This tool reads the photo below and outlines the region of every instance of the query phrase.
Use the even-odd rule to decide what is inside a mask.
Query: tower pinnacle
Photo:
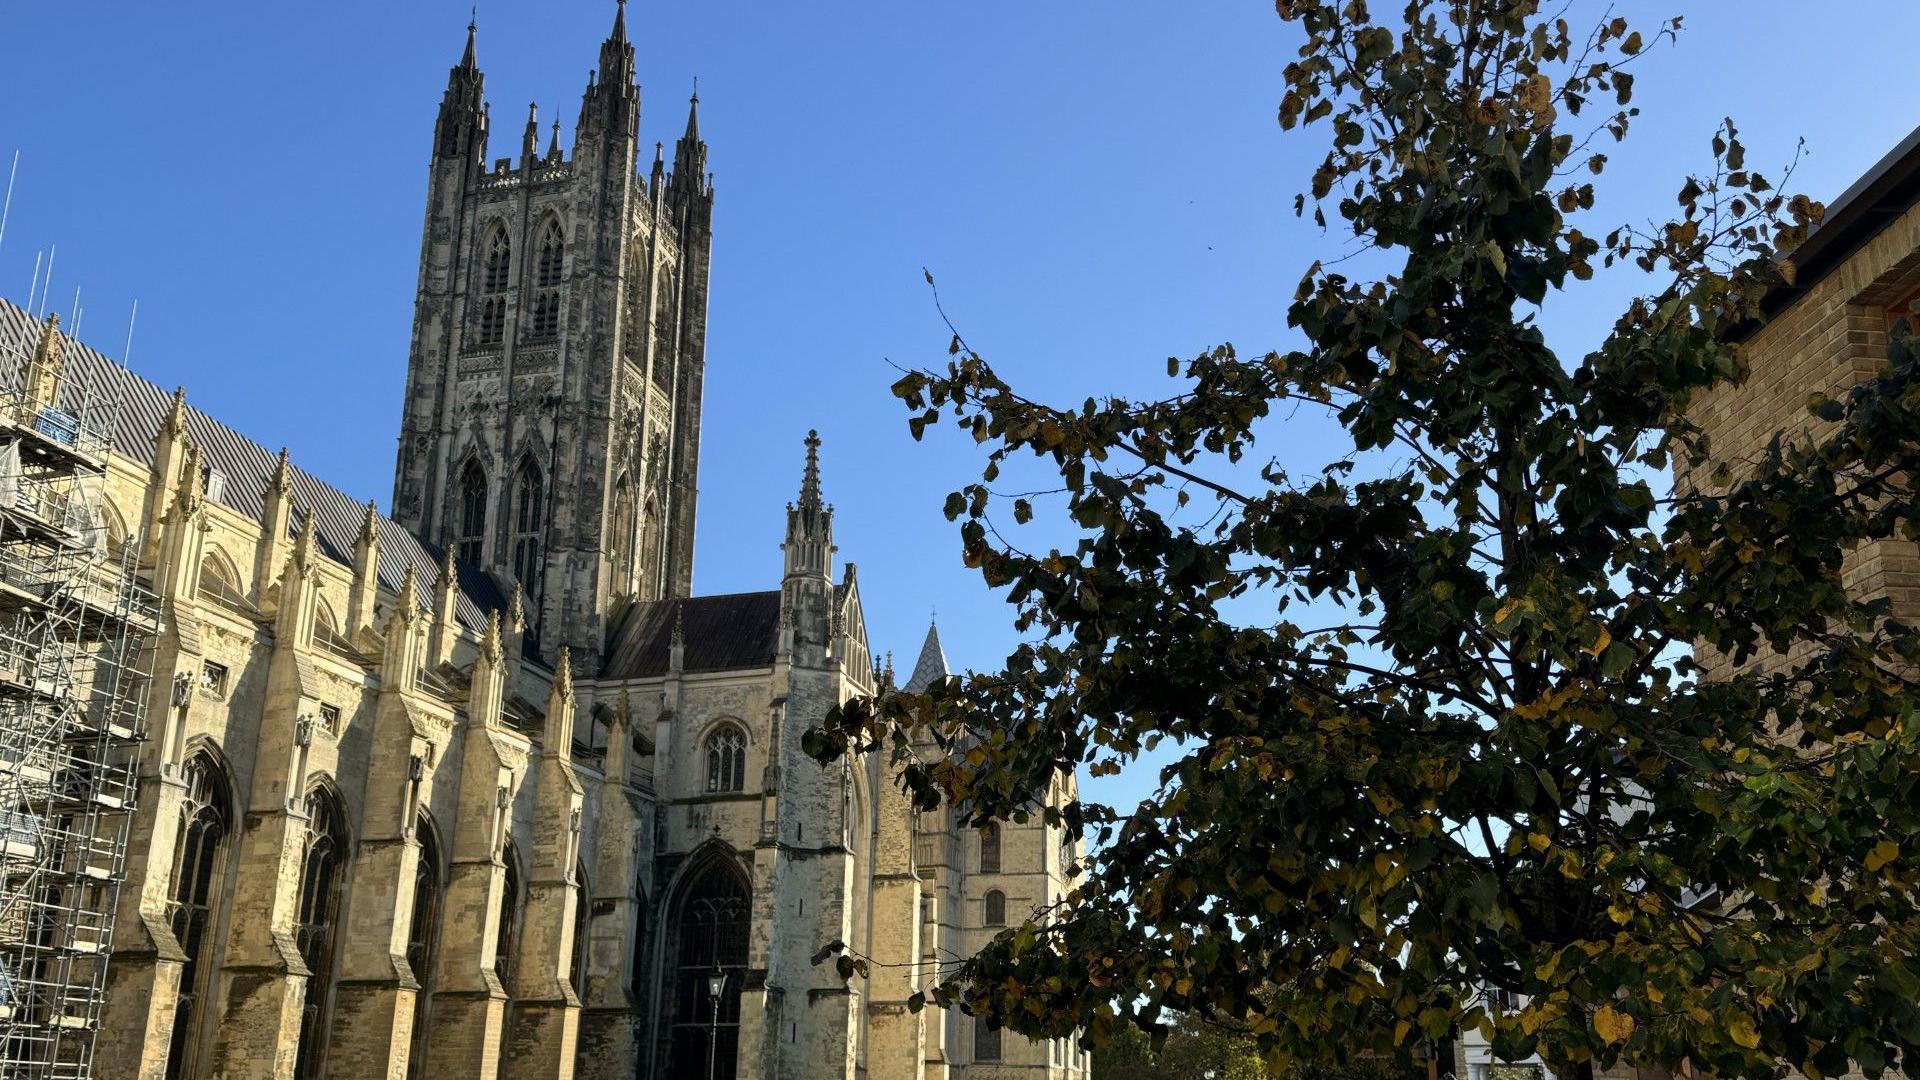
[[[436,154],[444,158],[466,158],[475,162],[485,155],[486,121],[483,94],[483,77],[477,63],[477,19],[470,21],[463,53],[459,62],[451,69],[436,125]]]
[[[802,510],[818,511],[822,504],[818,452],[821,442],[816,430],[810,429],[804,443],[806,450],[806,456],[799,504]]]
[[[818,452],[821,444],[817,431],[810,430],[805,440],[806,460],[798,503],[788,505],[786,539],[784,544],[786,576],[803,575],[824,578],[829,576],[834,547],[832,539],[832,508],[823,503]]]

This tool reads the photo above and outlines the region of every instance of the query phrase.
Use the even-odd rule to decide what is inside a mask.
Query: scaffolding
[[[85,1080],[90,1077],[127,844],[158,609],[153,593],[137,579],[138,538],[109,540],[102,509],[108,454],[120,404],[104,379],[87,379],[65,369],[63,339],[50,323],[35,342],[17,341],[0,353],[0,1080]]]

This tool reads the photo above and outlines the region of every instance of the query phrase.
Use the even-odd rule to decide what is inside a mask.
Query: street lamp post
[[[717,972],[707,977],[707,987],[709,991],[711,1003],[711,1013],[709,1039],[709,1067],[708,1080],[716,1080],[718,1067],[717,1048],[717,1036],[722,998],[726,988],[727,976],[724,972]]]

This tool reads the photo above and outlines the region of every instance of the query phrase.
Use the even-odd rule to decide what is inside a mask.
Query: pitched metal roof
[[[171,407],[171,394],[115,361],[72,339],[65,339],[63,380],[88,386],[91,394],[118,398],[120,406],[111,444],[116,453],[150,467],[154,456],[154,439]],[[263,494],[278,455],[189,405],[185,411],[188,436],[201,450],[205,464],[225,475],[224,491],[214,500],[258,522],[263,514]],[[291,471],[295,510],[310,510],[315,516],[317,547],[330,559],[349,566],[366,507],[296,466]],[[376,574],[381,588],[397,591],[409,566],[415,571],[421,606],[430,606],[444,550],[427,544],[382,514],[376,517],[381,550]],[[474,630],[483,629],[489,612],[506,608],[506,599],[490,575],[474,566],[456,566],[461,595],[455,611],[460,623]],[[0,298],[0,356],[31,350],[42,334],[41,322],[10,302]]]
[[[684,645],[684,672],[704,672],[760,668],[772,664],[778,644],[780,603],[779,590],[646,602],[633,605],[623,617],[607,651],[602,676],[608,679],[641,678],[663,675],[668,671],[675,626],[679,624]]]

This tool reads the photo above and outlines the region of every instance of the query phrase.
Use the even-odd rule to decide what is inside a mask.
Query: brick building
[[[116,551],[130,547],[162,610],[139,791],[97,1049],[101,1077],[930,1077],[1081,1077],[1088,1061],[1078,1049],[977,1030],[969,1017],[906,1008],[938,960],[956,957],[1064,893],[1077,842],[1036,822],[982,832],[913,812],[876,758],[822,767],[800,752],[801,735],[835,704],[890,680],[869,649],[855,566],[839,566],[816,436],[808,433],[779,563],[768,553],[766,592],[691,596],[713,191],[695,98],[671,158],[639,156],[640,103],[622,3],[584,95],[570,157],[529,117],[518,157],[488,160],[488,115],[472,27],[435,123],[419,283],[391,517],[379,514],[12,304],[0,303],[0,353],[57,353],[66,373],[119,395],[124,404],[96,517]],[[844,981],[814,954],[836,939],[872,959],[871,974]],[[911,680],[918,686],[947,672],[931,630]]]

